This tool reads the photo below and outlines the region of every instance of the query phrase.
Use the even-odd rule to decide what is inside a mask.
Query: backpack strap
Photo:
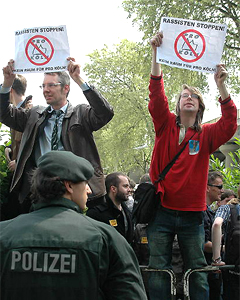
[[[239,272],[239,249],[238,251],[239,243],[240,224],[239,219],[240,221],[240,216],[239,211],[240,213],[240,208],[239,204],[235,205],[233,204],[229,204],[230,210],[230,216],[229,220],[227,224],[226,236],[225,251],[225,262],[228,264],[232,264],[236,266],[236,272]]]
[[[165,179],[165,177],[178,158],[183,151],[186,147],[189,142],[195,134],[195,132],[190,138],[184,145],[181,149],[175,156],[172,160],[172,162],[171,160],[159,175],[158,174],[158,178],[154,183],[154,184],[158,183],[160,181]]]

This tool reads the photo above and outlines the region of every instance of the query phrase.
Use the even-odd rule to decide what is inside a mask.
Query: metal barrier
[[[176,298],[176,277],[174,273],[171,269],[161,270],[163,269],[150,269],[146,266],[140,266],[140,268],[142,271],[143,272],[164,272],[169,274],[170,275],[171,283],[171,300],[175,300]]]
[[[195,269],[191,269],[187,270],[184,274],[184,300],[190,300],[189,289],[189,279],[190,275],[196,272],[205,272],[220,271],[225,269],[226,270],[230,270],[235,268],[235,266],[233,265],[224,265],[222,266],[207,266],[203,268]]]
[[[184,300],[190,300],[189,289],[189,283],[190,275],[196,272],[208,272],[226,270],[231,270],[235,268],[235,266],[233,265],[224,265],[222,266],[207,266],[203,268],[195,269],[191,269],[187,270],[184,274]],[[141,271],[144,272],[165,272],[169,274],[171,279],[171,300],[175,300],[176,298],[176,285],[177,285],[176,281],[176,277],[174,273],[171,269],[164,270],[160,269],[150,269],[146,266],[140,266]]]

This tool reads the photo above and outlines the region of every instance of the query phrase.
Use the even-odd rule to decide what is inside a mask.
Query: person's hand
[[[68,67],[68,71],[70,76],[76,83],[81,84],[83,83],[83,81],[81,77],[80,76],[80,65],[76,63],[74,58],[70,57],[67,58],[67,59],[69,62]]]
[[[212,260],[212,266],[221,266],[225,265],[225,262],[222,261],[220,256],[219,258],[215,259]]]
[[[217,64],[217,69],[215,75],[214,73],[214,78],[216,83],[218,87],[222,85],[225,81],[228,75],[228,73],[226,69],[224,64],[219,64],[218,66]]]
[[[8,165],[9,170],[13,172],[15,171],[16,167],[16,161],[14,160],[12,161],[10,161]]]
[[[219,262],[212,262],[212,266],[221,266],[225,265],[225,262],[221,261]]]
[[[155,51],[157,47],[160,47],[161,43],[162,45],[163,37],[163,32],[158,32],[155,36],[151,38],[149,42],[153,50]]]
[[[25,103],[25,107],[23,108],[27,109],[31,109],[33,106],[33,104],[32,99],[31,99],[27,100],[27,102]]]
[[[215,75],[214,73],[214,78],[217,86],[219,90],[221,97],[222,100],[228,99],[229,95],[227,88],[225,84],[225,81],[228,75],[228,73],[225,67],[226,66],[222,64],[218,64],[220,65],[217,65],[217,69]]]
[[[156,62],[156,57],[157,47],[160,47],[162,43],[163,37],[163,32],[158,32],[154,37],[149,40],[151,41],[149,41],[152,48],[152,61],[151,74],[154,76],[160,76],[161,72],[161,68],[160,64]]]
[[[14,67],[14,61],[12,58],[8,63],[8,65],[7,66],[3,68],[3,74],[4,78],[3,85],[1,86],[5,87],[10,88],[12,85],[16,76],[17,75],[13,73]]]
[[[8,164],[11,160],[10,156],[11,150],[11,148],[7,147],[6,147],[4,151],[5,152],[5,156],[7,160]]]

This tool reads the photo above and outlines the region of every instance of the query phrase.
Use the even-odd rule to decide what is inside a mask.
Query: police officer
[[[92,219],[81,213],[85,210],[88,195],[91,191],[87,182],[93,175],[94,169],[88,161],[67,151],[51,151],[40,157],[32,177],[33,212],[21,215],[14,219],[6,221],[0,223],[0,249],[1,299],[38,299],[87,299],[126,299],[147,300],[136,258],[133,251],[124,238],[110,226]]]

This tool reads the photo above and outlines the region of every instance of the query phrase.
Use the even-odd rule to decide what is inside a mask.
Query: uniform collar
[[[37,203],[32,205],[31,210],[37,210],[48,207],[59,206],[74,210],[75,211],[81,213],[81,209],[80,208],[77,204],[70,200],[62,197],[61,198],[57,198],[50,201],[51,202],[43,203]]]

